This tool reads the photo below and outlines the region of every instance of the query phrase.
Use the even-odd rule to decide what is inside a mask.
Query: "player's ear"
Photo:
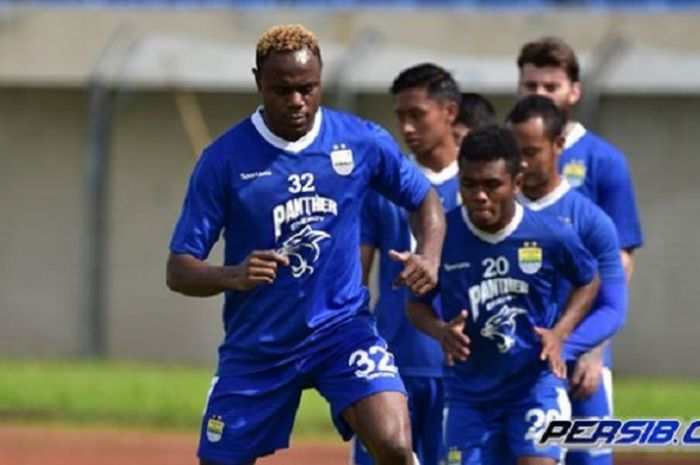
[[[448,120],[450,125],[454,125],[459,111],[459,105],[454,101],[449,100],[445,104],[445,112],[446,110]]]
[[[578,81],[574,81],[576,82],[572,82],[572,87],[568,97],[568,102],[570,106],[577,104],[581,97],[582,93],[581,83]]]
[[[521,192],[521,190],[523,182],[523,174],[522,172],[518,172],[513,178],[513,189],[515,194],[517,194]]]
[[[257,68],[252,68],[252,72],[254,76],[256,84],[257,90],[259,92],[261,92],[261,75],[260,70],[256,69]]]
[[[554,145],[558,156],[564,147],[566,139],[563,135],[558,135],[560,136],[556,136],[553,142]]]

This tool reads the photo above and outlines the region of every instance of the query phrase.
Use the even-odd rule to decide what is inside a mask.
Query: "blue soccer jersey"
[[[564,355],[567,360],[574,360],[591,345],[592,341],[599,341],[601,337],[607,339],[620,329],[625,320],[627,307],[627,292],[626,279],[619,252],[620,248],[615,227],[609,217],[597,206],[578,192],[571,188],[570,184],[564,179],[556,189],[540,199],[531,200],[522,194],[518,196],[518,201],[531,210],[556,217],[565,227],[572,227],[584,245],[597,261],[601,280],[600,290],[589,314],[569,337],[565,346]],[[570,292],[569,286],[562,286],[559,301],[561,308],[565,305]]]
[[[323,337],[367,307],[368,291],[361,283],[361,269],[358,252],[360,207],[366,191],[370,187],[410,210],[417,209],[430,188],[429,182],[400,152],[399,148],[386,131],[374,124],[350,115],[320,108],[316,116],[312,130],[298,141],[288,142],[274,135],[265,125],[260,109],[224,134],[205,150],[192,175],[181,215],[174,232],[170,247],[172,253],[192,255],[204,260],[222,233],[225,239],[225,265],[239,264],[254,249],[274,249],[290,258],[290,266],[279,268],[274,284],[259,286],[248,292],[226,291],[223,318],[225,337],[219,351],[219,374],[236,375],[255,372],[271,365],[284,364],[325,348],[331,339]]]
[[[392,249],[399,251],[412,250],[413,246],[407,211],[382,196],[370,191],[366,197],[362,212],[361,231],[361,243],[378,249],[379,261],[379,286],[378,297],[374,310],[377,320],[378,331],[387,341],[402,375],[415,376],[441,377],[444,357],[440,345],[434,340],[413,326],[405,315],[405,307],[409,292],[405,287],[393,288],[392,283],[402,271],[402,265],[389,257],[388,251]],[[418,165],[436,190],[447,212],[460,203],[457,161],[438,173]]]
[[[643,239],[630,171],[624,156],[619,150],[598,136],[588,131],[581,124],[577,123],[567,136],[565,148],[560,157],[559,162],[560,171],[570,184],[600,207],[612,220],[617,230],[621,247],[625,249],[634,249],[642,246]]]
[[[443,249],[439,288],[443,318],[448,322],[466,308],[469,314],[465,330],[470,339],[471,353],[467,360],[447,369],[445,379],[446,400],[475,403],[511,400],[529,388],[549,367],[539,359],[542,345],[534,330],[535,326],[552,328],[561,314],[557,299],[562,277],[577,287],[590,283],[596,272],[595,260],[570,228],[562,228],[558,219],[545,215],[539,215],[516,204],[515,214],[511,222],[498,233],[491,234],[478,230],[470,221],[465,207],[457,208],[447,214],[447,233]]]

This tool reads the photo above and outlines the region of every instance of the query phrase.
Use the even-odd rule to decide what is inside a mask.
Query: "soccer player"
[[[642,246],[643,240],[631,177],[624,155],[609,143],[585,128],[581,124],[570,119],[573,108],[581,97],[580,69],[576,55],[572,48],[561,39],[554,37],[545,37],[523,45],[517,60],[519,69],[518,96],[537,94],[551,98],[564,114],[566,120],[564,149],[559,159],[559,170],[571,185],[599,206],[612,220],[615,225],[620,243],[622,263],[629,283],[634,269],[633,251]],[[612,395],[611,356],[608,342],[593,351],[580,357],[570,380],[574,416],[590,416],[603,417],[612,415]],[[577,451],[569,454],[567,460],[570,465],[612,465],[612,455],[610,450],[585,452]]]
[[[412,238],[408,221],[408,212],[384,197],[369,191],[363,205],[361,225],[361,253],[365,279],[367,279],[375,254],[379,253],[379,290],[377,302],[374,308],[379,334],[386,339],[408,393],[413,446],[422,465],[437,465],[441,456],[443,398],[442,377],[443,353],[438,343],[414,327],[404,315],[408,292],[407,288],[396,288],[392,283],[401,270],[401,263],[395,260],[397,250],[412,250]],[[440,197],[446,211],[461,203],[459,199],[457,154],[458,150],[452,131],[460,103],[460,95],[457,84],[449,72],[434,64],[427,63],[417,65],[404,70],[396,77],[391,87],[394,108],[400,131],[418,168],[425,174]],[[372,460],[359,442],[354,441],[351,463],[362,465],[372,464]]]
[[[564,378],[566,369],[561,357],[562,344],[586,314],[598,288],[596,263],[571,228],[563,227],[558,219],[526,210],[515,198],[522,182],[520,153],[511,132],[504,128],[491,126],[468,133],[460,149],[460,189],[465,206],[449,211],[438,286],[443,321],[426,300],[408,303],[410,320],[440,342],[450,363],[444,378],[447,412],[445,438],[448,464],[485,464],[552,465],[558,461],[561,451],[558,447],[538,448],[537,439],[549,419],[568,418],[569,410]],[[573,287],[571,298],[563,310],[557,303],[557,289],[561,279],[567,279]]]
[[[564,225],[573,227],[585,246],[596,259],[601,280],[601,286],[591,311],[566,342],[564,353],[569,372],[574,372],[576,359],[585,345],[580,339],[598,338],[602,331],[607,339],[623,326],[627,308],[627,285],[619,251],[619,243],[614,225],[608,216],[598,207],[570,186],[558,171],[558,158],[564,146],[563,130],[565,123],[564,117],[552,100],[546,97],[531,95],[520,100],[511,111],[507,118],[520,149],[523,160],[523,188],[517,199],[529,209],[557,217]],[[565,305],[568,289],[562,289],[560,303]]]
[[[495,110],[491,102],[482,95],[477,93],[466,92],[461,94],[461,99],[459,111],[453,127],[454,136],[458,146],[469,131],[488,125],[496,123],[496,115]]]
[[[225,293],[223,316],[225,337],[219,349],[219,365],[207,399],[198,452],[201,464],[251,465],[259,457],[287,447],[302,389],[314,387],[329,401],[334,424],[345,440],[357,433],[379,464],[413,464],[412,448],[405,390],[384,340],[378,336],[368,308],[368,292],[361,282],[361,267],[358,255],[360,202],[368,188],[376,189],[414,213],[420,240],[415,252],[399,251],[403,268],[396,282],[420,294],[435,286],[444,229],[444,212],[428,181],[402,154],[388,133],[373,123],[321,107],[321,55],[316,35],[300,25],[269,28],[257,42],[254,76],[263,105],[205,149],[193,173],[171,244],[166,279],[170,289],[193,297]],[[217,266],[204,261],[222,232],[225,240],[224,266]]]

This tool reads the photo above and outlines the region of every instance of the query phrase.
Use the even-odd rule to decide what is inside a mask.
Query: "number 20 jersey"
[[[471,341],[471,353],[466,362],[448,367],[445,376],[446,398],[465,402],[486,402],[509,399],[527,390],[547,367],[539,358],[541,343],[534,331],[534,326],[552,328],[559,317],[558,288],[566,280],[576,287],[588,284],[596,274],[596,262],[570,228],[564,226],[554,217],[538,215],[516,204],[515,214],[511,222],[499,232],[491,234],[479,230],[470,222],[465,206],[452,210],[447,217],[447,234],[443,250],[439,287],[443,318],[448,322],[466,308],[469,312],[465,330]]]
[[[412,211],[417,209],[430,187],[429,181],[402,155],[394,140],[379,126],[351,115],[322,108],[317,112],[312,130],[298,141],[288,142],[274,135],[265,125],[260,109],[220,137],[205,150],[193,173],[180,217],[170,245],[171,252],[189,254],[204,260],[223,231],[225,242],[225,265],[239,264],[252,250],[273,249],[288,257],[291,266],[279,266],[274,284],[258,286],[248,292],[226,291],[223,316],[225,339],[219,349],[219,374],[245,374],[298,359],[331,343],[326,335],[368,307],[368,290],[362,285],[359,257],[359,213],[366,190],[372,188]]]

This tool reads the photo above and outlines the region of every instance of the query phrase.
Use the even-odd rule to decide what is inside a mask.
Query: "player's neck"
[[[574,120],[568,119],[564,127],[563,133],[564,137],[567,137],[576,127],[579,123],[578,122]]]
[[[478,227],[483,231],[490,234],[494,234],[498,233],[508,226],[512,222],[515,215],[516,209],[516,204],[514,200],[504,206],[503,214],[499,222],[495,224],[484,227]]]
[[[525,196],[529,199],[535,201],[540,199],[548,195],[557,189],[561,185],[562,179],[561,175],[556,173],[549,177],[547,182],[537,186],[523,186],[522,191]]]
[[[457,160],[458,154],[458,148],[453,140],[451,143],[445,143],[438,146],[426,153],[421,154],[415,153],[414,155],[417,162],[422,166],[439,173],[452,164]]]

